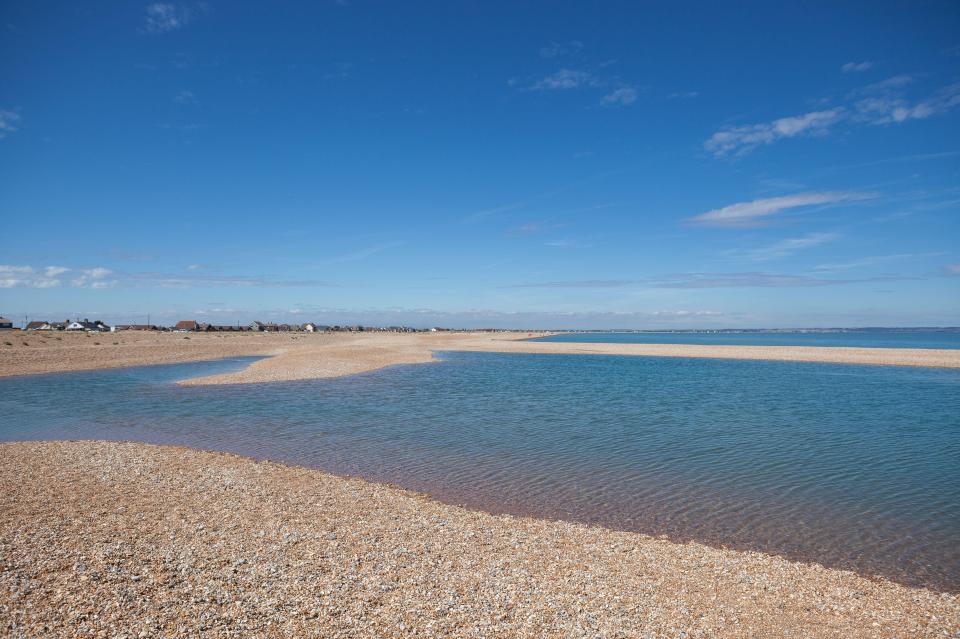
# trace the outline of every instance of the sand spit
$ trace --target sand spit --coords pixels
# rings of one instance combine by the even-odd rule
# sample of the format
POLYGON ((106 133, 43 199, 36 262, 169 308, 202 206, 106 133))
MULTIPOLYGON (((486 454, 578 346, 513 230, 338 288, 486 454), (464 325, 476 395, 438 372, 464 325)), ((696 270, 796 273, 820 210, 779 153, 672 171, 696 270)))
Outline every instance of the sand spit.
POLYGON ((729 551, 574 524, 486 514, 448 505, 394 487, 332 476, 318 471, 181 448, 102 442, 32 442, 0 445, 0 634, 16 637, 118 636, 373 637, 940 637, 960 633, 960 601, 957 597, 760 554, 729 551))
POLYGON ((295 343, 289 335, 253 333, 245 334, 183 334, 133 331, 117 333, 91 334, 86 333, 5 331, 0 334, 0 377, 18 375, 165 364, 218 359, 235 356, 254 355, 273 355, 282 352, 287 345, 295 343))
POLYGON ((343 376, 400 364, 431 362, 436 351, 462 351, 516 353, 619 355, 735 359, 960 368, 960 350, 809 347, 729 346, 538 342, 526 341, 531 333, 428 333, 406 334, 380 333, 278 334, 251 333, 231 334, 120 333, 96 335, 6 332, 0 347, 0 376, 196 361, 243 355, 271 355, 236 373, 191 380, 187 384, 253 383, 343 376))

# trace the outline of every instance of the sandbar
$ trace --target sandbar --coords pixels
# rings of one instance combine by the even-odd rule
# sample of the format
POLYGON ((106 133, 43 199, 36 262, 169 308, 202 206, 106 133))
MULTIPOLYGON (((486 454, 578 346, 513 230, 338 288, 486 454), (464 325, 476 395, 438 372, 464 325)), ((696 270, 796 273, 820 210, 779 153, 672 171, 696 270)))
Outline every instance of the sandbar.
POLYGON ((453 351, 571 355, 604 355, 754 360, 948 368, 960 368, 960 350, 942 349, 871 348, 776 346, 584 343, 528 341, 537 334, 522 332, 489 333, 479 332, 394 333, 212 333, 180 334, 176 333, 60 334, 6 332, 0 350, 0 377, 6 376, 208 360, 245 355, 267 356, 242 370, 232 373, 188 380, 184 384, 235 384, 327 378, 355 374, 395 365, 433 362, 436 352, 453 351))

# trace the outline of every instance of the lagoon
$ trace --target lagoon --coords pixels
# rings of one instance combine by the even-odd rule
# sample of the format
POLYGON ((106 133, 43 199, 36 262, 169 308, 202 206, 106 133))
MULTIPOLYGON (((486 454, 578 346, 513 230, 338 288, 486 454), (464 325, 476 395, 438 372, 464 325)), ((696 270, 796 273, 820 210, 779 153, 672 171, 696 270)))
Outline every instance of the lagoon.
POLYGON ((493 511, 582 521, 616 528, 768 552, 954 591, 960 590, 960 370, 776 362, 577 355, 541 355, 449 352, 433 364, 395 367, 345 378, 236 386, 182 387, 173 381, 242 368, 255 358, 0 379, 0 439, 105 439, 177 444, 239 453, 400 484, 450 502, 493 511))

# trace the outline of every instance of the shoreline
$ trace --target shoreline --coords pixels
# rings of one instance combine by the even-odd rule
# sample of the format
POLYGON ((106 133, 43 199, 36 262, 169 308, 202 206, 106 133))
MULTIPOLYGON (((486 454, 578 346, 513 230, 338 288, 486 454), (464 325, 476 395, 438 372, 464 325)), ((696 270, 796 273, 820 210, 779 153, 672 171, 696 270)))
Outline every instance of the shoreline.
POLYGON ((485 513, 442 503, 420 493, 305 468, 185 447, 86 441, 0 443, 0 557, 0 609, 18 630, 96 631, 177 634, 205 627, 212 633, 232 628, 268 634, 342 634, 346 636, 458 635, 536 636, 670 634, 682 630, 720 636, 926 636, 960 630, 959 597, 760 553, 726 550, 573 523, 485 513))
POLYGON ((335 334, 189 334, 158 333, 85 335, 68 334, 60 336, 21 334, 0 349, 0 378, 11 376, 212 360, 235 356, 257 355, 266 357, 235 373, 183 380, 185 385, 258 383, 339 377, 376 370, 395 365, 433 362, 434 352, 445 351, 569 355, 593 355, 747 360, 943 368, 960 369, 960 349, 924 349, 837 347, 595 343, 579 342, 539 342, 528 339, 551 333, 450 333, 402 334, 383 333, 335 334))

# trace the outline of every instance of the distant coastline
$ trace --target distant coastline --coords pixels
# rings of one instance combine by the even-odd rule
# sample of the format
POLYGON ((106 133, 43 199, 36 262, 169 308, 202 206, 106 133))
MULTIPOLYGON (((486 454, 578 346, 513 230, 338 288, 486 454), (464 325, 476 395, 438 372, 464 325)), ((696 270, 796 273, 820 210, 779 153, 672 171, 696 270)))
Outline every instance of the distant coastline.
POLYGON ((806 333, 860 333, 883 332, 900 333, 923 332, 935 332, 960 333, 960 327, 821 327, 819 328, 720 328, 712 329, 708 328, 688 329, 577 329, 550 331, 556 333, 628 333, 651 334, 753 334, 806 333))

